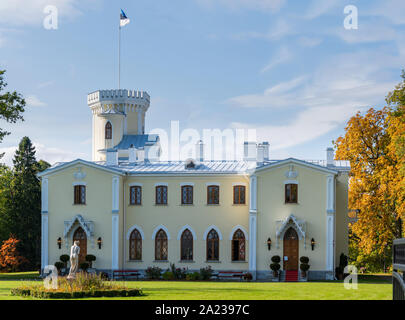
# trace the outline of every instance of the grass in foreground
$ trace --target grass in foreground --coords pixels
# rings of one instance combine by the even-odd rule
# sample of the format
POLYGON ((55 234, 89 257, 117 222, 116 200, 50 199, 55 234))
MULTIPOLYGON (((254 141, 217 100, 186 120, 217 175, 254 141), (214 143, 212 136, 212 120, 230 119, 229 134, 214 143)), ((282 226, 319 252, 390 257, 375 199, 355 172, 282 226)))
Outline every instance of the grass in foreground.
MULTIPOLYGON (((260 300, 377 300, 388 300, 392 299, 392 287, 389 278, 377 276, 367 276, 361 275, 359 278, 358 290, 346 290, 343 285, 342 281, 295 283, 271 283, 249 282, 206 282, 176 281, 128 281, 124 283, 129 289, 134 288, 141 288, 146 295, 141 297, 128 298, 107 298, 109 299, 162 300, 206 300, 210 299, 217 300, 230 300, 234 299, 249 300, 255 299, 260 300)), ((10 295, 10 290, 21 285, 23 281, 0 281, 0 299, 26 299, 28 298, 14 297, 10 295)), ((106 298, 94 298, 97 300, 106 298)))

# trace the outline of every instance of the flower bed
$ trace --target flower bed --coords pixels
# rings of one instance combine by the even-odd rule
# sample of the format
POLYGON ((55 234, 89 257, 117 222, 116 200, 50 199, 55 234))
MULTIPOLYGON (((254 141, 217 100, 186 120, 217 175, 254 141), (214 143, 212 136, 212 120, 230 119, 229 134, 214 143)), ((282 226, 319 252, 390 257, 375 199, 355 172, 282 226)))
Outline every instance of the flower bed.
POLYGON ((141 289, 130 289, 120 284, 113 281, 104 281, 101 275, 82 273, 78 273, 75 280, 69 280, 65 277, 58 277, 58 285, 56 289, 46 288, 43 283, 39 284, 27 284, 11 290, 11 295, 28 296, 44 299, 67 299, 74 298, 72 299, 91 297, 131 297, 144 295, 143 294, 141 289))

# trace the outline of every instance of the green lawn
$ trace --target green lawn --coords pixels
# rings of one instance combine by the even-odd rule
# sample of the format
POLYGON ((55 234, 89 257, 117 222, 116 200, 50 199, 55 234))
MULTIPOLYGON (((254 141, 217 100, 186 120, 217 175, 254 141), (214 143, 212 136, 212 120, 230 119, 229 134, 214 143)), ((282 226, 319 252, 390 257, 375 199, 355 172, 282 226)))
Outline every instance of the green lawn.
MULTIPOLYGON (((164 281, 129 281, 125 284, 130 288, 142 288, 146 296, 126 299, 147 300, 161 299, 164 300, 178 300, 189 299, 193 300, 218 299, 228 299, 287 300, 308 299, 321 300, 325 299, 338 300, 388 300, 392 299, 392 287, 389 277, 377 276, 359 276, 358 290, 346 290, 343 285, 343 282, 318 282, 296 283, 240 282, 216 282, 164 281)), ((23 298, 10 296, 10 290, 21 285, 22 281, 8 280, 6 281, 0 281, 0 299, 27 299, 23 298)))

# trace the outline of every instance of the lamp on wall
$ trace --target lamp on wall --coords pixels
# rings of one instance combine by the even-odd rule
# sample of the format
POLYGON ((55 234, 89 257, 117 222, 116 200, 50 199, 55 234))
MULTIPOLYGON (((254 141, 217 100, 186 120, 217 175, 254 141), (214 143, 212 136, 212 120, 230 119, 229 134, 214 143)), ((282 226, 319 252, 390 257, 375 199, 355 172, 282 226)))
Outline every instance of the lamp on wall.
POLYGON ((272 242, 270 236, 267 241, 268 249, 270 252, 271 248, 271 244, 272 242))
POLYGON ((60 250, 61 248, 62 240, 60 236, 57 240, 57 244, 59 248, 60 250))
POLYGON ((316 243, 313 237, 311 240, 311 246, 313 252, 316 243))
POLYGON ((99 249, 101 249, 102 243, 102 239, 100 236, 97 241, 97 243, 99 247, 99 249))

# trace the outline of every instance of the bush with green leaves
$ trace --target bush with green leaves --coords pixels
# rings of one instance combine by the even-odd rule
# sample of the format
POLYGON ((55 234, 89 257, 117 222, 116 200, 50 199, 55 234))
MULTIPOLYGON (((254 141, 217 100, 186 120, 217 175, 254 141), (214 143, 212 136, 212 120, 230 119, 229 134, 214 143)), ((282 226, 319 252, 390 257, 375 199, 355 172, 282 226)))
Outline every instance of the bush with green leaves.
POLYGON ((84 271, 88 271, 87 270, 89 267, 89 263, 87 262, 83 262, 79 264, 80 268, 81 269, 84 271))
POLYGON ((280 263, 281 259, 280 256, 276 255, 272 257, 271 260, 273 263, 278 263, 276 264, 280 263))
POLYGON ((176 268, 175 264, 173 263, 170 264, 170 269, 173 274, 175 279, 181 280, 186 279, 187 269, 185 268, 176 268))
POLYGON ((89 263, 90 269, 92 266, 92 264, 95 260, 96 262, 96 256, 92 255, 93 254, 89 254, 85 256, 85 260, 89 263))
POLYGON ((305 256, 301 256, 303 257, 300 257, 300 262, 304 264, 308 264, 309 260, 309 258, 305 256))
POLYGON ((161 277, 161 275, 162 269, 158 267, 148 267, 145 272, 148 279, 154 279, 152 280, 160 279, 161 277))
POLYGON ((64 264, 65 268, 67 267, 67 263, 70 259, 69 255, 65 254, 64 254, 60 256, 60 262, 61 260, 64 264))
POLYGON ((200 273, 196 271, 197 272, 189 273, 186 275, 186 280, 192 281, 196 281, 201 279, 201 277, 200 273))
POLYGON ((300 259, 301 264, 300 265, 300 269, 306 276, 306 272, 309 270, 310 266, 308 263, 309 262, 309 258, 305 256, 302 256, 300 259))
POLYGON ((175 278, 175 274, 174 276, 173 272, 170 271, 166 271, 162 274, 162 278, 165 280, 174 280, 175 278))
POLYGON ((212 276, 213 272, 212 268, 209 266, 205 268, 201 268, 200 271, 200 279, 203 280, 210 280, 212 276))
POLYGON ((279 263, 281 260, 280 256, 276 255, 272 257, 271 260, 273 263, 270 264, 270 268, 273 272, 273 276, 274 274, 275 278, 278 274, 278 270, 279 271, 281 267, 279 263))
POLYGON ((56 263, 54 264, 58 271, 59 271, 66 266, 65 265, 63 262, 59 261, 58 262, 54 262, 56 263))

